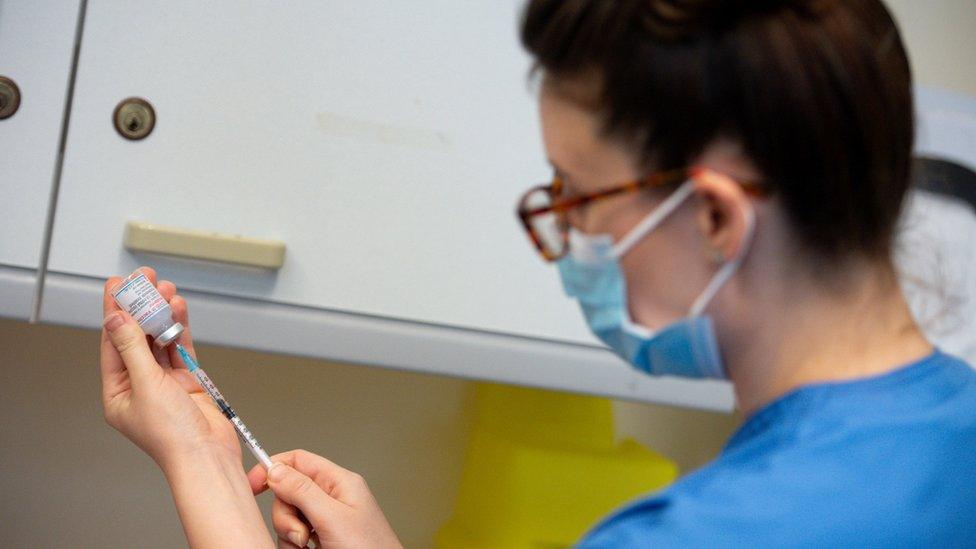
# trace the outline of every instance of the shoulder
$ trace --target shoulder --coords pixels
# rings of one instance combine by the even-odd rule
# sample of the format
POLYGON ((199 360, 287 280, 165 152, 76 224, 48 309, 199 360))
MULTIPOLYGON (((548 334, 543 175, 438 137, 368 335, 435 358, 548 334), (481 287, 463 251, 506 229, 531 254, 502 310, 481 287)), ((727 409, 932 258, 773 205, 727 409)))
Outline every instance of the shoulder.
POLYGON ((579 547, 680 546, 722 546, 949 545, 976 538, 976 484, 963 480, 976 477, 976 371, 949 355, 935 355, 925 368, 911 370, 856 386, 817 389, 799 394, 772 409, 754 425, 745 425, 717 460, 656 495, 632 503, 601 522, 582 541, 579 547), (902 519, 922 515, 939 519, 928 525, 902 519))
POLYGON ((731 467, 720 460, 708 467, 683 479, 660 494, 632 503, 604 520, 581 541, 579 547, 586 549, 613 547, 750 547, 774 545, 797 545, 801 534, 808 540, 824 539, 799 526, 812 509, 802 509, 810 503, 808 497, 800 497, 777 473, 763 474, 757 469, 731 467))
MULTIPOLYGON (((949 546, 968 543, 976 536, 976 516, 970 503, 976 499, 976 489, 963 479, 976 474, 976 462, 970 461, 966 471, 956 469, 941 479, 907 474, 900 478, 890 479, 893 469, 884 469, 883 475, 858 475, 866 467, 845 465, 844 453, 840 452, 819 467, 806 463, 758 466, 739 470, 719 465, 715 470, 702 472, 702 479, 691 478, 658 495, 635 502, 604 520, 581 541, 579 547, 586 549, 612 547, 750 547, 773 546, 814 547, 835 546, 949 546), (904 517, 931 517, 924 524, 904 517)), ((902 474, 915 464, 899 459, 902 474)))

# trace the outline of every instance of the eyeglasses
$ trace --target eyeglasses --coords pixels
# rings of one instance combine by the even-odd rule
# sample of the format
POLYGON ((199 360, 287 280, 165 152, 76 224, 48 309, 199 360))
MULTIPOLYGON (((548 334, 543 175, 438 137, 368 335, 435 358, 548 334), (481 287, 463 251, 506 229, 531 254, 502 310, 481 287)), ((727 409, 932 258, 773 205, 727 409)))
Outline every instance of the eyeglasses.
MULTIPOLYGON (((603 190, 582 195, 563 197, 564 185, 560 177, 555 177, 552 182, 531 188, 523 195, 518 204, 517 213, 528 235, 544 260, 551 262, 562 258, 568 253, 569 213, 575 209, 603 199, 644 189, 660 187, 684 182, 699 171, 695 168, 684 168, 654 173, 642 179, 625 183, 603 190)), ((746 192, 759 195, 763 194, 762 189, 756 183, 739 181, 746 192)))

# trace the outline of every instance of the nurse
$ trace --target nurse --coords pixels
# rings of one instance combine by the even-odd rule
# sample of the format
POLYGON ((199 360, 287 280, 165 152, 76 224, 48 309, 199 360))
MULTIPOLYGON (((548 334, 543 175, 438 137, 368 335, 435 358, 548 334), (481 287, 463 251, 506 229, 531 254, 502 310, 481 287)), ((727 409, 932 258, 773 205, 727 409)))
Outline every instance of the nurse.
MULTIPOLYGON (((892 266, 892 243, 908 185, 913 134, 911 79, 903 44, 890 15, 879 0, 531 0, 522 19, 522 42, 536 60, 540 116, 554 180, 527 192, 517 209, 542 260, 556 263, 564 289, 575 298, 594 333, 634 367, 651 375, 729 378, 746 421, 714 461, 661 492, 633 502, 596 525, 580 542, 581 547, 666 546, 957 546, 974 544, 976 533, 976 374, 967 364, 932 347, 912 319, 892 266)), ((258 468, 245 475, 234 432, 173 356, 154 356, 136 323, 117 309, 107 294, 101 360, 106 420, 154 458, 167 477, 191 546, 272 546, 251 493, 274 491, 273 522, 281 547, 303 546, 311 539, 327 547, 398 547, 398 542, 362 477, 318 456, 299 450, 278 455, 269 474, 258 468)), ((180 322, 187 324, 186 304, 170 282, 158 283, 180 322)))

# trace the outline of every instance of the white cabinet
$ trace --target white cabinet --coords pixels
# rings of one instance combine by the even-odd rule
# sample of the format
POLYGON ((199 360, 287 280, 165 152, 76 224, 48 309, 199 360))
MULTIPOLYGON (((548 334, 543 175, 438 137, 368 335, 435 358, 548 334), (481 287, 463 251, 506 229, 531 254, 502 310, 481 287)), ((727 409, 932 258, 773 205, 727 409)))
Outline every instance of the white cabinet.
POLYGON ((100 277, 150 262, 185 287, 226 295, 534 337, 592 343, 572 303, 563 298, 554 270, 537 260, 513 213, 520 192, 547 176, 531 91, 527 85, 528 59, 521 53, 516 34, 519 1, 329 2, 301 4, 175 1, 156 5, 127 1, 93 0, 89 5, 68 148, 51 255, 51 271, 100 277), (285 265, 277 273, 132 254, 122 248, 123 227, 130 220, 283 241, 287 247, 285 265), (117 102, 130 96, 146 98, 159 116, 153 133, 144 141, 130 142, 116 134, 110 119, 117 102))
POLYGON ((0 75, 10 79, 20 92, 19 107, 13 115, 0 121, 0 252, 0 267, 4 272, 6 282, 0 288, 0 316, 26 318, 30 312, 33 279, 42 250, 45 222, 58 151, 79 6, 78 0, 37 2, 33 0, 6 0, 0 3, 0 75))
MULTIPOLYGON (((203 341, 352 362, 715 409, 733 406, 729 384, 651 378, 631 370, 590 335, 574 302, 563 296, 556 272, 537 258, 514 215, 514 203, 525 189, 548 176, 528 75, 529 63, 517 41, 520 0, 282 3, 179 0, 162 4, 93 0, 89 1, 42 311, 43 320, 95 327, 99 322, 100 280, 147 263, 178 284, 189 299, 196 336, 203 341), (288 247, 281 269, 268 270, 126 251, 122 231, 132 221, 280 241, 288 247), (142 97, 153 105, 157 118, 153 133, 140 142, 123 139, 112 125, 113 110, 126 97, 142 97)), ((28 266, 40 243, 1 237, 18 244, 11 248, 28 266)), ((920 150, 953 132, 923 124, 920 150)), ((16 224, 41 227, 43 205, 22 208, 32 217, 16 224)), ((923 94, 923 122, 934 119, 923 94)), ((10 24, 6 3, 0 21, 10 24)))
MULTIPOLYGON (((99 323, 100 280, 147 263, 182 287, 189 300, 198 340, 352 362, 715 409, 730 409, 733 397, 728 383, 654 379, 635 372, 595 341, 573 302, 563 296, 555 270, 539 261, 514 216, 515 201, 526 188, 547 177, 526 58, 516 40, 520 0, 283 3, 177 0, 163 4, 89 0, 42 310, 42 320, 94 327, 99 323), (282 268, 270 270, 126 251, 122 231, 132 221, 280 241, 288 247, 282 268), (140 142, 123 139, 112 125, 113 110, 128 96, 148 99, 157 114, 153 133, 140 142)), ((76 3, 36 4, 21 1, 0 3, 0 74, 24 74, 25 104, 18 116, 0 123, 5 214, 0 221, 0 269, 29 268, 37 265, 70 59, 76 3)), ((920 150, 934 148, 970 158, 954 113, 938 113, 922 93, 920 150)), ((0 287, 4 315, 12 309, 7 282, 0 287)), ((959 104, 940 98, 935 107, 959 104)))
POLYGON ((725 384, 648 379, 634 372, 600 346, 589 333, 574 302, 563 296, 555 269, 538 260, 513 212, 522 191, 548 177, 528 75, 529 63, 516 38, 521 0, 386 2, 376 1, 283 3, 179 0, 160 4, 114 0, 89 1, 43 311, 46 320, 94 326, 98 321, 98 280, 148 263, 188 291, 197 337, 214 342, 350 361, 714 408, 730 408, 732 395, 725 384), (273 271, 132 253, 123 248, 123 228, 129 220, 282 241, 288 246, 283 267, 273 271), (158 118, 152 135, 141 141, 126 141, 113 129, 112 113, 119 101, 133 95, 151 102, 158 118))

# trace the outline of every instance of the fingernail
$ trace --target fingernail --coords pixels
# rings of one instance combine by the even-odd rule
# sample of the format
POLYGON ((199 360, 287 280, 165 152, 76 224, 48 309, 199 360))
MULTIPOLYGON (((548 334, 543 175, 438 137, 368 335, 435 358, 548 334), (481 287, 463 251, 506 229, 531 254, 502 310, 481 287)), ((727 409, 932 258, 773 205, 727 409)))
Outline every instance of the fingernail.
POLYGON ((283 479, 286 473, 285 468, 282 464, 278 463, 274 463, 268 471, 267 475, 269 481, 277 482, 283 479))
POLYGON ((304 543, 304 537, 302 533, 298 531, 292 531, 288 533, 287 537, 291 543, 299 547, 305 547, 307 543, 304 543))
POLYGON ((124 319, 121 314, 117 312, 113 312, 104 319, 103 324, 104 327, 107 331, 112 332, 116 330, 120 326, 124 323, 124 319))

